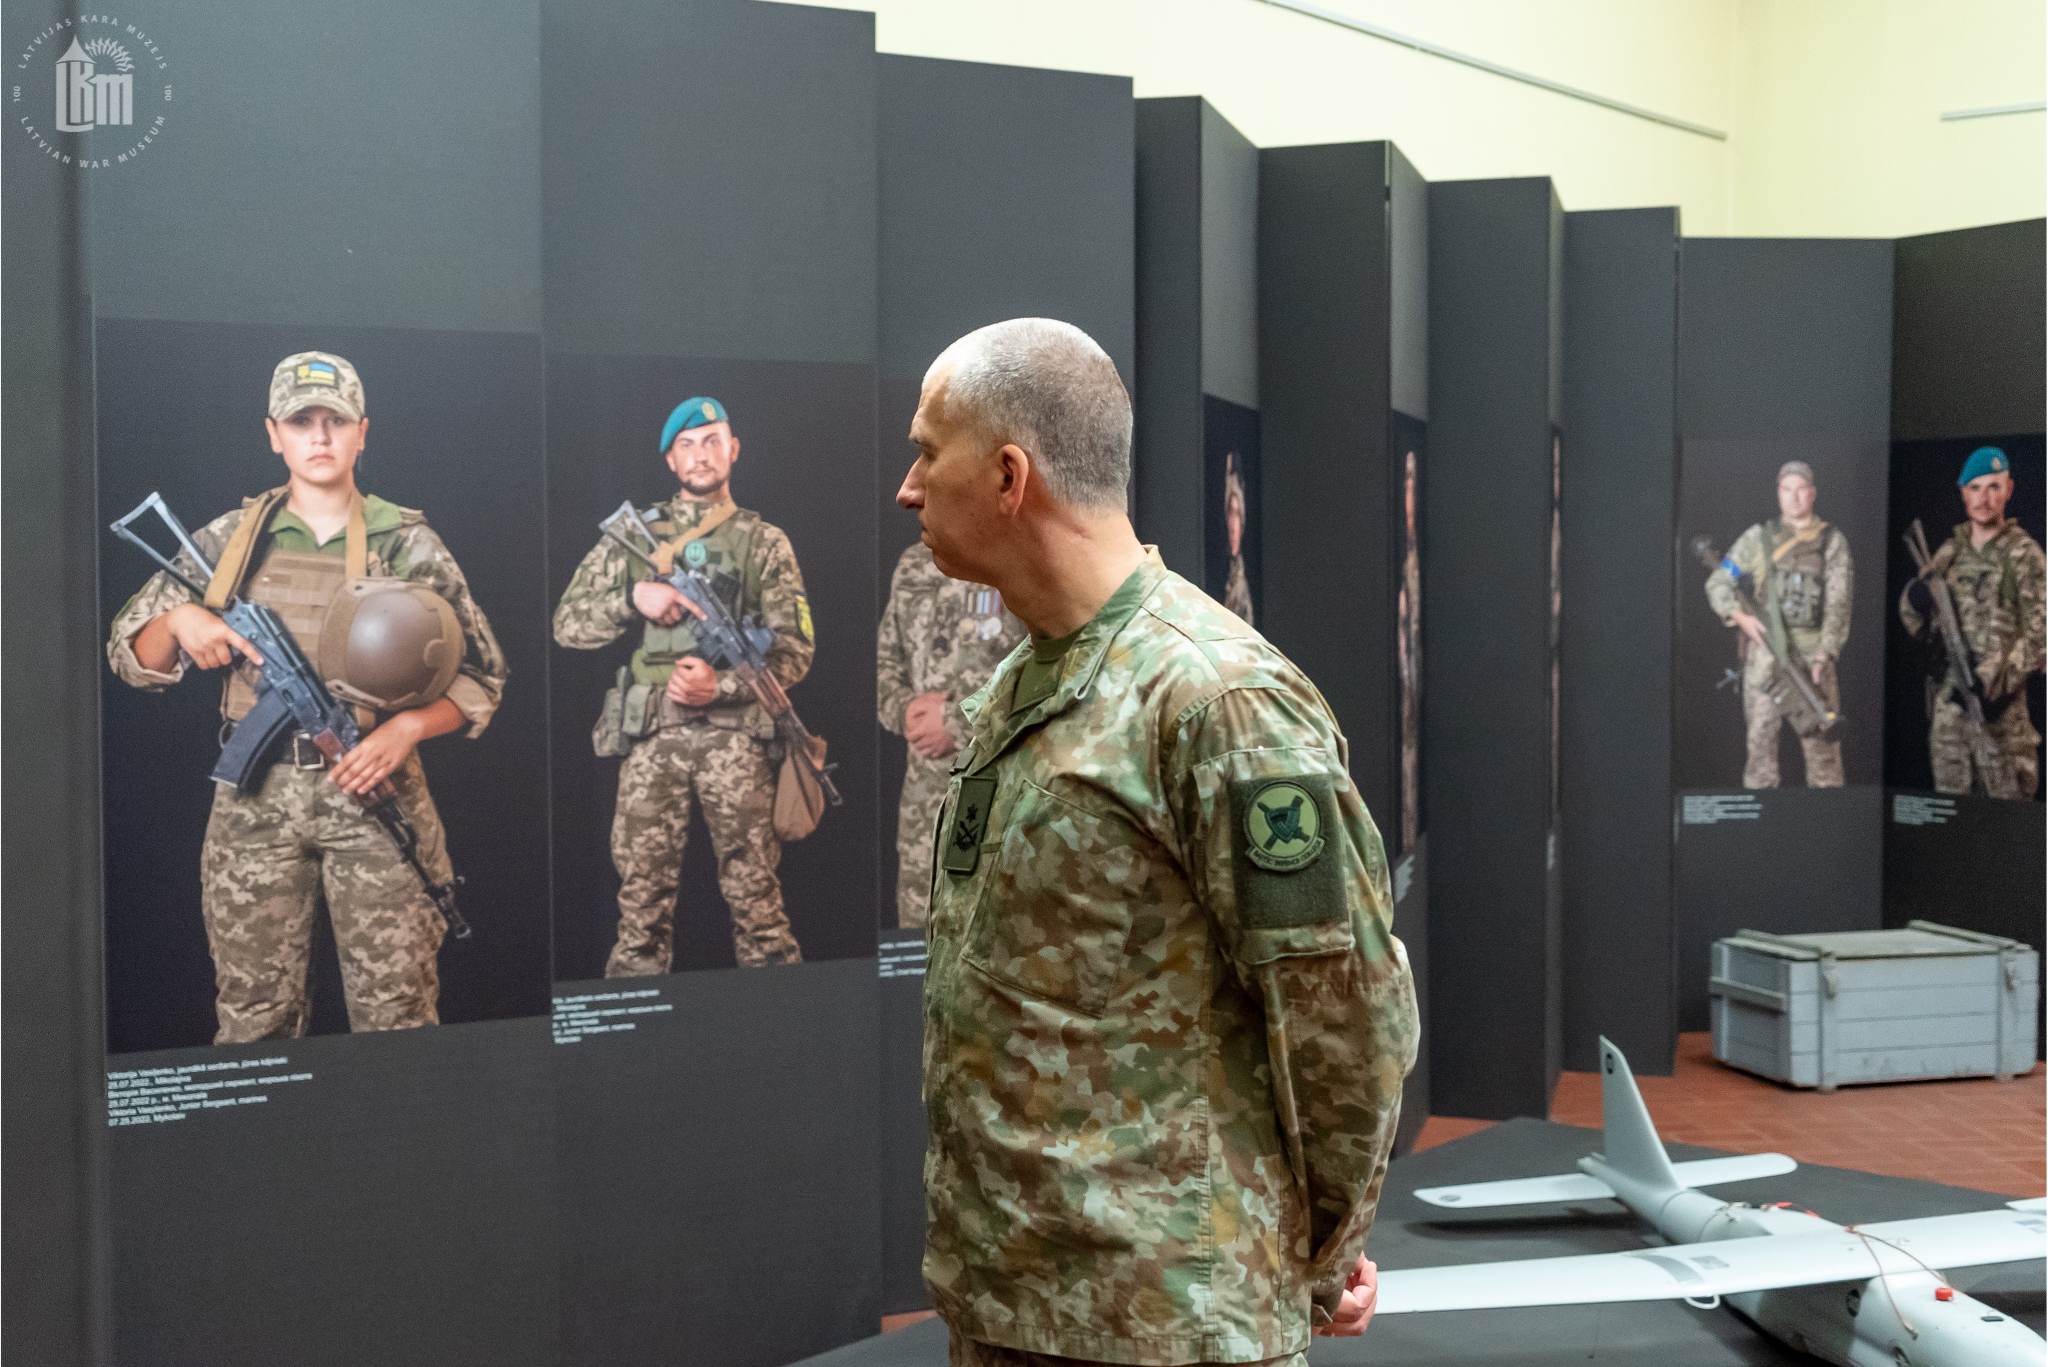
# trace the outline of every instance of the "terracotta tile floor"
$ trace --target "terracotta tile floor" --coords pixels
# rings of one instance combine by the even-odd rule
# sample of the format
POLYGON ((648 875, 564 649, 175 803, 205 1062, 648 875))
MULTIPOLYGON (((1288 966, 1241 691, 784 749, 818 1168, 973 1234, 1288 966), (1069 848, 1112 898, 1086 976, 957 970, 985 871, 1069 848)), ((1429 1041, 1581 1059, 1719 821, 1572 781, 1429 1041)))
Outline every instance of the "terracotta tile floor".
MULTIPOLYGON (((2048 1070, 2038 1064, 2030 1074, 2010 1082, 1976 1079, 1846 1087, 1831 1095, 1786 1087, 1721 1065, 1713 1060, 1709 1033, 1681 1034, 1674 1077, 1638 1077, 1638 1086, 1664 1139, 1739 1152, 1777 1151, 1803 1162, 1897 1176, 1923 1178, 2002 1194, 2038 1197, 2048 1186, 2048 1070)), ((1599 1074, 1567 1072, 1561 1075, 1549 1116, 1553 1122, 1596 1128, 1601 1124, 1599 1074)), ((1431 1116, 1416 1145, 1425 1149, 1483 1128, 1491 1122, 1431 1116)))

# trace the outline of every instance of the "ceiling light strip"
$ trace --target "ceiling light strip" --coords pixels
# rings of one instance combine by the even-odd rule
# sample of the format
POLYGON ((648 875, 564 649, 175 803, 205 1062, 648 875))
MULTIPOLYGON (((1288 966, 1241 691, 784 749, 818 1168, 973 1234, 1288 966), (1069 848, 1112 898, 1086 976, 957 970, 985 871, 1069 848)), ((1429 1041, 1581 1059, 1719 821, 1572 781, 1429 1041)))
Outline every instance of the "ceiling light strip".
MULTIPOLYGON (((1420 40, 1299 0, 1260 0, 1266 4, 1512 80, 1694 134, 1725 142, 1728 136, 1725 132, 1539 77, 1420 40)), ((2035 105, 1943 115, 1943 119, 2015 111, 2025 108, 2042 108, 2035 105)))
POLYGON ((2048 110, 2048 102, 2034 102, 1941 112, 1940 121, 1954 121, 2048 110))

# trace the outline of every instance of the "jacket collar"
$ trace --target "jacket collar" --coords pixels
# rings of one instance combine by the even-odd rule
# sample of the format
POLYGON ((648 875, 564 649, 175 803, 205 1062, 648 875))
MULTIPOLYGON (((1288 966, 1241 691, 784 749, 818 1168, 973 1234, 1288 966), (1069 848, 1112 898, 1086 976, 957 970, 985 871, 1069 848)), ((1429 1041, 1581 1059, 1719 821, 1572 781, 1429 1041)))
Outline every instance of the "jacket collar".
POLYGON ((1028 638, 1011 653, 983 687, 960 704, 962 712, 975 727, 976 738, 957 771, 975 773, 1004 752, 1025 731, 1061 715, 1090 691, 1116 638, 1145 605, 1168 572, 1155 546, 1147 546, 1144 560, 1081 631, 1062 659, 1060 682, 1051 696, 1014 714, 1011 710, 1016 675, 1030 655, 1032 643, 1028 638))

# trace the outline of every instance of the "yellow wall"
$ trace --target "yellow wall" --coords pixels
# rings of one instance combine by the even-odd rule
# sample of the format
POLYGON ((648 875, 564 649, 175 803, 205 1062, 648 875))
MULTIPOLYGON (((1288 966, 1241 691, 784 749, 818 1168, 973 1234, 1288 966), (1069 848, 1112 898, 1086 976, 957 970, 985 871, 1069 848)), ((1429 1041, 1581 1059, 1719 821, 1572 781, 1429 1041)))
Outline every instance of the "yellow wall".
POLYGON ((1888 236, 2042 214, 2045 116, 2036 113, 1941 125, 1940 110, 2042 99, 2044 27, 2040 0, 1315 0, 1324 7, 1462 52, 1730 133, 1716 141, 1471 69, 1252 0, 821 0, 877 14, 877 45, 885 52, 1131 75, 1138 96, 1202 94, 1258 146, 1392 138, 1429 180, 1549 174, 1569 209, 1679 204, 1688 235, 1888 236))
POLYGON ((2048 115, 2036 112, 1943 123, 1941 112, 2043 100, 2048 11, 2039 0, 1744 0, 1737 21, 1732 233, 1745 236, 1898 236, 2042 216, 2048 192, 2048 115))

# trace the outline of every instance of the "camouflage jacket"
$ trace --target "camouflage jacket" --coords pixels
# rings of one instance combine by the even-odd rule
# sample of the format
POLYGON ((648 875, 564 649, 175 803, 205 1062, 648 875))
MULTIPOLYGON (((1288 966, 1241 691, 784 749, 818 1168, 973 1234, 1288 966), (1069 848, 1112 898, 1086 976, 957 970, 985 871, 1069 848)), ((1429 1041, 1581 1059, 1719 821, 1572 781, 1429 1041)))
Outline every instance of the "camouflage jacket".
POLYGON ((1381 838, 1347 775, 1347 746, 1316 688, 1264 639, 1160 562, 1156 549, 1066 651, 1048 697, 1014 697, 1028 642, 964 705, 975 732, 956 762, 941 819, 930 917, 923 1089, 928 1112, 926 1281, 943 1316, 966 1337, 1034 1352, 1132 1364, 1256 1361, 1306 1348, 1312 1302, 1331 1309, 1372 1221, 1419 1030, 1409 966, 1391 927, 1392 902, 1381 838))
MULTIPOLYGON (((2008 519, 1997 535, 1980 547, 1971 545, 1971 523, 1958 525, 1950 539, 1935 550, 1931 567, 1949 586, 1964 640, 1984 683, 1986 698, 1997 699, 2024 689, 2027 676, 2043 668, 2048 622, 2044 617, 2048 594, 2044 594, 2044 549, 2015 521, 2008 519)), ((1898 610, 1909 633, 1919 636, 1927 626, 1906 595, 1902 595, 1898 610)))
MULTIPOLYGON (((785 687, 793 687, 806 676, 815 653, 813 624, 801 572, 786 533, 743 508, 695 544, 707 547, 701 568, 718 580, 723 574, 735 587, 728 605, 737 616, 754 616, 774 634, 766 653, 768 665, 785 687)), ((664 686, 678 657, 695 651, 693 620, 688 614, 673 628, 660 628, 639 614, 631 602, 632 585, 650 577, 648 570, 609 537, 601 537, 578 566, 553 615, 553 635, 559 646, 593 650, 613 642, 637 621, 643 638, 631 666, 639 681, 664 686)), ((735 673, 723 668, 717 674, 718 698, 707 707, 675 709, 685 719, 703 718, 765 737, 773 735, 773 724, 735 673)), ((678 536, 721 507, 677 496, 647 512, 653 531, 665 538, 678 536)))
POLYGON ((905 708, 919 694, 940 693, 948 699, 944 722, 956 746, 965 746, 972 730, 958 704, 981 686, 1026 633, 1022 624, 1002 606, 1000 595, 991 588, 948 578, 936 567, 929 549, 919 543, 904 550, 892 577, 889 599, 877 633, 878 720, 892 734, 903 735, 905 708))
MULTIPOLYGON (((422 582, 451 604, 465 636, 465 657, 447 695, 468 722, 467 736, 481 735, 499 705, 507 677, 506 659, 481 608, 475 603, 459 565, 420 511, 397 506, 374 496, 364 496, 369 574, 422 582)), ((169 673, 147 670, 134 654, 134 637, 152 620, 182 603, 198 601, 185 587, 161 571, 151 577, 114 618, 106 653, 115 675, 132 686, 156 691, 181 680, 188 664, 182 657, 169 673)), ((280 506, 268 529, 274 549, 343 556, 346 535, 340 530, 324 542, 295 514, 280 506)), ((209 560, 216 561, 254 500, 200 527, 192 538, 209 560)), ((206 577, 182 549, 176 561, 189 576, 204 583, 206 577)), ((239 661, 235 667, 252 686, 258 673, 253 665, 239 661)))
POLYGON ((1817 625, 1785 624, 1782 636, 1807 660, 1822 655, 1839 659, 1849 637, 1854 566, 1846 538, 1839 528, 1822 522, 1811 523, 1804 538, 1777 519, 1749 527, 1726 552, 1723 565, 1711 572, 1705 585, 1709 603, 1726 624, 1737 607, 1733 578, 1725 564, 1732 562, 1749 581, 1749 595, 1770 628, 1769 601, 1783 602, 1787 587, 1784 565, 1810 549, 1801 542, 1819 541, 1810 551, 1821 578, 1817 625))

